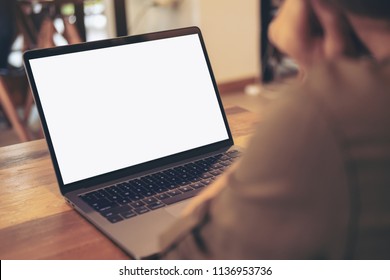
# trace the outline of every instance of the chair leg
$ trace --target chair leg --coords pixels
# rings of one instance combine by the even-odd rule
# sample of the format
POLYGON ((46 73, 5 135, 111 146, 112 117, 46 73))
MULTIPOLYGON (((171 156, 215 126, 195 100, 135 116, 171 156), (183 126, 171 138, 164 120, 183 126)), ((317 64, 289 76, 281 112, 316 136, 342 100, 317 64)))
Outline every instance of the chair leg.
POLYGON ((55 29, 53 21, 49 18, 45 18, 42 23, 38 35, 37 44, 37 48, 47 48, 54 47, 55 45, 53 40, 53 36, 55 32, 55 29))
POLYGON ((27 125, 31 113, 32 107, 34 103, 33 97, 32 94, 31 89, 28 85, 27 95, 26 97, 26 101, 24 107, 24 123, 26 123, 27 125))
MULTIPOLYGON (((27 93, 27 97, 24 109, 24 124, 28 125, 29 119, 31 115, 32 108, 34 104, 33 93, 32 95, 31 89, 29 86, 27 93)), ((41 127, 40 127, 38 132, 37 132, 33 135, 35 136, 34 139, 37 138, 44 138, 44 135, 41 127)))
POLYGON ((68 44, 75 44, 83 42, 75 25, 70 23, 68 18, 64 17, 63 16, 64 28, 64 34, 63 34, 65 38, 68 42, 68 44))
POLYGON ((12 126, 15 130, 19 138, 22 142, 25 142, 30 140, 28 133, 26 129, 22 124, 17 114, 16 109, 11 100, 7 92, 7 88, 2 78, 0 78, 0 102, 2 105, 5 112, 6 116, 9 120, 12 126))

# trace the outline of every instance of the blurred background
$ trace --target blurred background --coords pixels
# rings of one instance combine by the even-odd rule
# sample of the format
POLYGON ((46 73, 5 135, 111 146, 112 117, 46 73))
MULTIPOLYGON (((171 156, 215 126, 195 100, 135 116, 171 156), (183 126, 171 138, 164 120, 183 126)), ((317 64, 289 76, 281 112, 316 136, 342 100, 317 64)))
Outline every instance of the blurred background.
POLYGON ((202 30, 214 72, 225 106, 239 106, 252 110, 258 110, 253 99, 260 97, 264 83, 272 82, 275 78, 291 75, 296 70, 294 64, 279 53, 268 43, 266 30, 282 1, 278 0, 114 0, 0 0, 1 44, 6 46, 0 54, 7 57, 7 64, 0 67, 0 98, 0 146, 8 145, 42 138, 39 121, 24 74, 22 63, 22 53, 29 49, 57 46, 82 42, 191 26, 199 26, 202 30))

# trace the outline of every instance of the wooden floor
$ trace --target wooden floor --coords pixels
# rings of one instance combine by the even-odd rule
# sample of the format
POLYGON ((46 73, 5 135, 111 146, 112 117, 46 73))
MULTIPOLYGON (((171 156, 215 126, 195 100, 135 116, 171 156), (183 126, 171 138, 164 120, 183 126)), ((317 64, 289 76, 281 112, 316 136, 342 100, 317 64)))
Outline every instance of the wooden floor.
MULTIPOLYGON (((225 93, 221 94, 223 104, 225 108, 235 106, 239 106, 253 112, 257 112, 261 110, 268 102, 269 98, 269 89, 267 89, 267 94, 261 93, 257 95, 253 95, 247 94, 243 92, 225 93)), ((5 125, 4 121, 0 116, 0 146, 6 146, 15 144, 20 143, 14 131, 10 129, 5 125)))

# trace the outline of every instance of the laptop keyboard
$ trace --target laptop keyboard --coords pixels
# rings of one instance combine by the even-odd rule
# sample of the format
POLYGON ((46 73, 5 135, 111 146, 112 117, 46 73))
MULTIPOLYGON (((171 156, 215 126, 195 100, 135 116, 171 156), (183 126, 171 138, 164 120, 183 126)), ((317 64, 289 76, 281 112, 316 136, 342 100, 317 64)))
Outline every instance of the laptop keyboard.
POLYGON ((236 150, 232 150, 216 155, 212 156, 183 165, 141 177, 124 182, 80 195, 83 200, 108 220, 112 223, 114 223, 140 215, 192 197, 199 193, 203 188, 211 183, 227 168, 233 163, 236 158, 240 156, 240 152, 236 150))

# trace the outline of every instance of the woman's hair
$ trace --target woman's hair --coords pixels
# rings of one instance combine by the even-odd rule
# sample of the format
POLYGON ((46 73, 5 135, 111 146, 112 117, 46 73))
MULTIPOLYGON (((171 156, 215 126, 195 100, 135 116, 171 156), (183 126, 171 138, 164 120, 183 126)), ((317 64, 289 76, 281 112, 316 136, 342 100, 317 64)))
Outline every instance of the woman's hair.
POLYGON ((388 19, 390 22, 390 0, 323 0, 323 1, 341 6, 345 11, 353 13, 362 16, 371 17, 369 18, 388 19))

